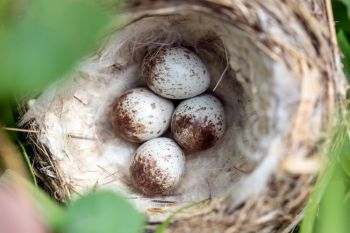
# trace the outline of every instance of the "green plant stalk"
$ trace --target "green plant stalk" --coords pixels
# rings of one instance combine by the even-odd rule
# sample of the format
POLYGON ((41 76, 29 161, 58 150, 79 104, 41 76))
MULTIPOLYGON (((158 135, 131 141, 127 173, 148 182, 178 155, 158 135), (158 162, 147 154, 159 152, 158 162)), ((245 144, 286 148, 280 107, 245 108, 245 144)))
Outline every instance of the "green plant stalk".
POLYGON ((20 141, 18 141, 18 145, 20 146, 25 163, 26 163, 28 172, 30 176, 35 187, 39 187, 38 186, 35 174, 34 173, 32 167, 32 165, 29 158, 27 153, 23 145, 20 141))

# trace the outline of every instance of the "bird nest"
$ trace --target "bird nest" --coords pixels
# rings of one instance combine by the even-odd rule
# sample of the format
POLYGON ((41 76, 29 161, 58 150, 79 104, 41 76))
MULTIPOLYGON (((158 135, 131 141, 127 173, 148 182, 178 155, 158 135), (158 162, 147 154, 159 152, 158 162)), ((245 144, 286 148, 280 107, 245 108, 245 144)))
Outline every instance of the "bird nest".
POLYGON ((174 217, 169 227, 169 232, 287 232, 300 221, 304 204, 312 188, 319 166, 319 156, 335 118, 336 108, 344 96, 344 78, 341 72, 338 50, 334 37, 329 1, 286 1, 268 0, 247 1, 203 0, 199 1, 131 1, 124 9, 118 19, 119 23, 106 39, 101 47, 78 67, 72 75, 51 86, 36 99, 29 101, 28 111, 23 115, 23 122, 34 131, 29 135, 37 156, 33 159, 40 173, 40 178, 50 193, 59 201, 66 201, 76 196, 95 189, 109 189, 125 195, 142 212, 147 216, 148 228, 152 229, 180 207, 193 203, 199 203, 174 217), (185 174, 179 186, 169 194, 149 197, 139 193, 131 183, 128 167, 137 145, 124 140, 113 132, 109 116, 114 102, 124 91, 134 87, 145 86, 141 67, 143 59, 157 52, 165 46, 183 46, 193 51, 205 62, 211 77, 210 92, 222 100, 225 108, 227 126, 223 138, 213 147, 207 150, 186 155, 185 174))

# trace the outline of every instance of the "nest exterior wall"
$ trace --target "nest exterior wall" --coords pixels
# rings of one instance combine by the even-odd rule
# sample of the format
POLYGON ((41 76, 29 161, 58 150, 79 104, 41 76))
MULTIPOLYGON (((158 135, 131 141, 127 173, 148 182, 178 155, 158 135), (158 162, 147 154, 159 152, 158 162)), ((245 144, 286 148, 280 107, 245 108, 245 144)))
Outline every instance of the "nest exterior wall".
MULTIPOLYGON (((274 62, 281 64, 294 78, 299 90, 297 101, 293 103, 293 112, 288 119, 291 123, 281 133, 277 140, 266 149, 264 160, 244 183, 247 189, 251 188, 252 192, 248 194, 235 190, 220 198, 211 200, 178 215, 170 226, 167 232, 288 232, 300 221, 302 214, 302 209, 312 188, 317 167, 311 166, 298 166, 304 162, 317 161, 318 151, 323 145, 319 143, 324 141, 330 128, 336 119, 337 105, 341 106, 345 91, 345 80, 342 73, 339 52, 336 43, 330 6, 330 1, 324 0, 305 1, 297 0, 258 0, 254 1, 244 0, 205 0, 181 1, 143 0, 141 1, 130 1, 125 11, 126 25, 150 16, 184 15, 193 12, 215 18, 223 23, 231 25, 246 34, 255 45, 274 62), (265 164, 276 164, 276 168, 261 185, 265 185, 262 191, 254 186, 259 185, 254 182, 260 171, 266 168, 265 164)), ((43 178, 47 180, 48 186, 57 199, 63 201, 70 198, 70 189, 69 184, 64 183, 59 170, 55 170, 55 165, 50 156, 50 152, 31 135, 38 151, 38 160, 39 166, 47 176, 43 178)), ((274 93, 266 93, 257 86, 257 93, 252 90, 252 94, 257 94, 262 104, 266 98, 272 109, 266 120, 267 124, 274 119, 275 110, 278 109, 282 91, 277 89, 274 93), (270 95, 277 97, 271 101, 270 95)), ((273 83, 277 88, 283 85, 273 83)), ((239 81, 244 85, 244 78, 239 81)))

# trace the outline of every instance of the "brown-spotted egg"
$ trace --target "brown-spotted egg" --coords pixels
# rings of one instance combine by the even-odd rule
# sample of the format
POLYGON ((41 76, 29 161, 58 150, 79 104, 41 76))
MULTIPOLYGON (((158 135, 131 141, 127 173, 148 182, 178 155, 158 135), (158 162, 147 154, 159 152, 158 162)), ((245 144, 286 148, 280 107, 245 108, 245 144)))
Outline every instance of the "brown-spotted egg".
POLYGON ((171 131, 176 142, 186 151, 193 152, 207 149, 215 145, 218 140, 223 136, 225 129, 225 115, 224 108, 219 99, 212 95, 206 94, 188 99, 180 103, 173 113, 171 124, 171 131))
POLYGON ((120 96, 113 108, 111 118, 112 124, 117 134, 130 141, 140 143, 159 136, 163 134, 168 129, 174 108, 174 106, 172 102, 166 99, 156 95, 146 88, 141 88, 130 89, 120 96))
POLYGON ((144 194, 150 196, 161 194, 167 194, 177 186, 181 180, 184 172, 185 161, 184 154, 180 147, 170 138, 155 138, 143 144, 136 150, 129 168, 130 174, 135 187, 144 194))
POLYGON ((143 76, 149 88, 157 94, 170 99, 184 99, 196 96, 206 91, 210 83, 210 78, 209 73, 205 65, 199 57, 189 49, 181 47, 164 47, 151 56, 145 58, 143 64, 143 76))

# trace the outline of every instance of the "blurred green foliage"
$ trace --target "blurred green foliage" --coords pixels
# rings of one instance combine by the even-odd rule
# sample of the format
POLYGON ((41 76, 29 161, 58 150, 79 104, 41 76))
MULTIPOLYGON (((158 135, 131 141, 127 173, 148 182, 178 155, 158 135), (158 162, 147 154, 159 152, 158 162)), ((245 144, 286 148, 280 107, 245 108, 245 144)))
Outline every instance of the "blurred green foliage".
MULTIPOLYGON (((32 0, 20 21, 10 21, 7 23, 3 23, 0 33, 0 77, 1 95, 18 94, 29 91, 31 93, 35 90, 39 91, 46 85, 56 78, 61 77, 72 69, 75 64, 85 55, 89 52, 101 37, 108 24, 110 16, 104 9, 85 1, 69 0, 52 1, 42 0, 32 0)), ((7 7, 5 7, 2 12, 6 11, 7 7)))
POLYGON ((119 197, 114 193, 102 191, 91 193, 86 196, 75 201, 68 207, 65 222, 63 223, 61 232, 68 233, 112 233, 116 232, 121 233, 137 233, 143 231, 143 225, 142 216, 137 212, 134 209, 125 199, 119 197))
POLYGON ((343 55, 343 59, 342 59, 344 66, 344 71, 349 81, 350 77, 350 23, 350 0, 333 0, 332 3, 333 10, 336 30, 339 47, 341 48, 343 55))

